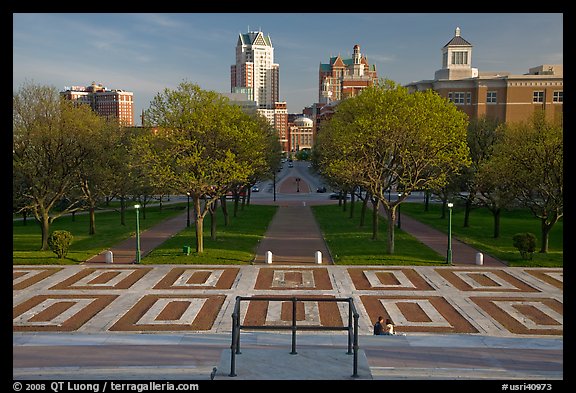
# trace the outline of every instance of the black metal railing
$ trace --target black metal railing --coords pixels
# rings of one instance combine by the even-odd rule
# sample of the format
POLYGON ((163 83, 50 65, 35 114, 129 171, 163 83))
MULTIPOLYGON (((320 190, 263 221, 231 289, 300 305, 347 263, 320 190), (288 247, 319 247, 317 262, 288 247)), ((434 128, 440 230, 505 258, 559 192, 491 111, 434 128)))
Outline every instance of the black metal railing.
POLYGON ((290 354, 297 354, 296 349, 296 331, 301 330, 334 331, 344 330, 348 332, 348 341, 347 354, 353 355, 353 378, 358 378, 358 325, 359 315, 357 311, 352 298, 304 297, 258 296, 249 297, 237 296, 232 317, 231 369, 229 376, 236 377, 236 354, 241 354, 240 347, 240 333, 241 329, 259 330, 292 330, 292 349, 290 354), (292 321, 291 325, 244 325, 240 323, 240 305, 242 301, 292 301, 292 321), (330 302, 344 302, 348 303, 348 326, 323 326, 297 325, 296 312, 296 303, 305 301, 330 302))

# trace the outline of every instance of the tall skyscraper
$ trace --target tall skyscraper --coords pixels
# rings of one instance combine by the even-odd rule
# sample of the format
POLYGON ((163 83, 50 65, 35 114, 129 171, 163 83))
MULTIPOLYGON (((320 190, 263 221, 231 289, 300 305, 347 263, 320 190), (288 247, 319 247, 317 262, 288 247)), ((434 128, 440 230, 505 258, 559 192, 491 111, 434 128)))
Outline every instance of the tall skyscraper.
POLYGON ((283 151, 288 151, 287 103, 279 100, 279 65, 274 62, 274 49, 269 35, 265 35, 260 31, 250 31, 247 33, 239 34, 236 46, 236 63, 231 66, 231 93, 241 93, 246 94, 247 100, 256 102, 257 111, 268 119, 271 125, 277 130, 283 151))
POLYGON ((113 117, 118 118, 121 124, 125 126, 134 126, 133 99, 133 92, 117 89, 108 89, 101 84, 93 82, 89 87, 77 86, 65 87, 65 90, 60 93, 64 98, 89 105, 98 114, 105 117, 113 117))
POLYGON ((243 34, 239 34, 236 49, 236 64, 231 66, 231 93, 238 92, 238 89, 247 89, 249 92, 249 99, 257 102, 258 109, 273 109, 279 97, 279 65, 274 62, 274 50, 270 36, 266 36, 260 31, 253 31, 243 34))

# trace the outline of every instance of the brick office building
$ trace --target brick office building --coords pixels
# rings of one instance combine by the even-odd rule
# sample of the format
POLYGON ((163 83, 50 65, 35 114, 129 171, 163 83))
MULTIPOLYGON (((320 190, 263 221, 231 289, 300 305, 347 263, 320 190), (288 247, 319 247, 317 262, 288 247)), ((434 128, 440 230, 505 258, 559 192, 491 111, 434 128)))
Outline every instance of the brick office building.
POLYGON ((339 55, 335 57, 331 57, 329 63, 321 63, 319 69, 319 103, 325 104, 331 101, 336 101, 355 96, 362 90, 367 87, 372 86, 377 80, 377 73, 375 65, 369 65, 367 57, 361 54, 360 45, 355 45, 353 49, 353 54, 352 58, 343 58, 339 55))
POLYGON ((93 83, 89 86, 75 86, 67 87, 60 93, 64 98, 89 105, 93 111, 102 116, 109 118, 113 117, 118 119, 123 126, 134 126, 133 92, 117 89, 108 89, 101 84, 93 83))
POLYGON ((447 98, 455 104, 472 119, 479 118, 483 116, 502 122, 515 122, 527 120, 537 109, 543 109, 548 120, 562 120, 563 112, 563 66, 556 64, 546 64, 530 68, 526 74, 517 75, 506 72, 483 72, 471 67, 472 53, 472 45, 461 37, 460 29, 456 28, 455 35, 442 49, 442 68, 436 72, 434 80, 423 80, 407 84, 406 87, 411 91, 420 91, 430 89, 447 98))

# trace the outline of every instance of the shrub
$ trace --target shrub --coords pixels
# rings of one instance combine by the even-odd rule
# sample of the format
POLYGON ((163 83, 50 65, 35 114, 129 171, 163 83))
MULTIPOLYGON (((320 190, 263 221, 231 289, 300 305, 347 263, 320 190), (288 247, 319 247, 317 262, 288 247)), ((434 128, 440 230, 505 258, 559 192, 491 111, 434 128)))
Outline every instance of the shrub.
POLYGON ((532 233, 527 232, 525 233, 518 233, 513 236, 513 244, 519 251, 523 260, 531 260, 536 246, 536 236, 532 233))
POLYGON ((52 232, 48 239, 48 244, 51 250, 57 255, 59 259, 63 259, 67 254, 73 239, 73 235, 69 231, 63 230, 57 230, 52 232))

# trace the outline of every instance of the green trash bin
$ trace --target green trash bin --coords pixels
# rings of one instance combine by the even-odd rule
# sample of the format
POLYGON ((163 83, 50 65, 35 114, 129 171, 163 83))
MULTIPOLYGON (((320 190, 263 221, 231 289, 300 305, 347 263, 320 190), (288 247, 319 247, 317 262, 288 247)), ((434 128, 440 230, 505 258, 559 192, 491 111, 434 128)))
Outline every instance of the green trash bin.
POLYGON ((191 247, 189 246, 184 246, 183 249, 183 253, 186 255, 190 255, 191 249, 191 247))

